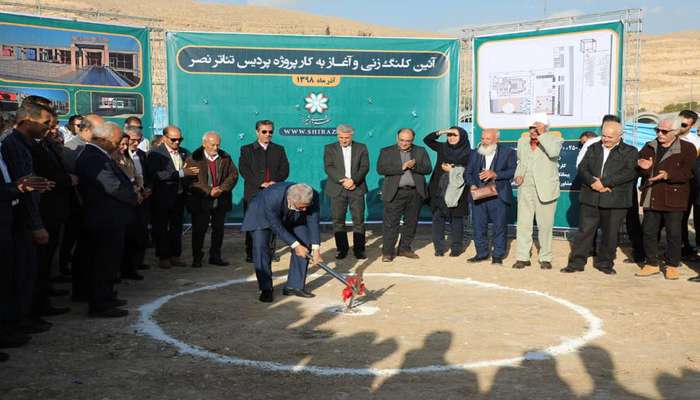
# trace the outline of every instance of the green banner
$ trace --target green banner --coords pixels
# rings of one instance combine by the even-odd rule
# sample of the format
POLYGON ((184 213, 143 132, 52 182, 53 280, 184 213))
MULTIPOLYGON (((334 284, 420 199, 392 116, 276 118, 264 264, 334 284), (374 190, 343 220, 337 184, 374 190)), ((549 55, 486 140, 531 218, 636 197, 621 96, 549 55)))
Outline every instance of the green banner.
MULTIPOLYGON (((369 220, 381 220, 382 209, 376 163, 380 148, 394 143, 397 130, 402 127, 411 127, 417 132, 416 143, 422 145, 422 137, 430 131, 456 124, 458 119, 459 67, 458 62, 459 41, 452 39, 402 39, 350 37, 227 34, 209 33, 167 33, 169 120, 183 130, 185 148, 192 150, 199 146, 204 132, 214 130, 222 134, 222 148, 238 160, 241 146, 256 141, 255 122, 262 119, 274 120, 275 126, 273 141, 285 147, 290 163, 290 180, 308 183, 320 191, 326 178, 323 166, 323 146, 335 141, 335 126, 350 123, 355 129, 355 140, 367 144, 370 155, 370 172, 368 179, 367 211, 369 220)), ((231 216, 236 221, 242 217, 242 186, 239 182, 234 192, 235 209, 231 216)), ((328 200, 324 195, 323 217, 329 219, 328 200)))
MULTIPOLYGON (((598 132, 602 117, 607 114, 622 115, 623 23, 612 22, 479 37, 474 40, 474 67, 473 132, 477 144, 484 128, 499 128, 501 141, 514 146, 521 135, 526 135, 531 115, 537 113, 547 113, 551 131, 566 139, 560 156, 560 169, 561 195, 558 201, 554 227, 567 228, 578 226, 578 206, 579 184, 576 179, 576 158, 579 149, 578 138, 582 132, 590 130, 598 132)), ((516 220, 513 212, 511 222, 516 220)))
POLYGON ((121 124, 129 116, 137 116, 142 119, 145 133, 150 134, 152 125, 149 35, 147 28, 102 24, 4 13, 0 13, 0 111, 7 113, 16 111, 23 98, 29 95, 40 95, 52 100, 61 120, 67 119, 70 115, 94 113, 121 124))

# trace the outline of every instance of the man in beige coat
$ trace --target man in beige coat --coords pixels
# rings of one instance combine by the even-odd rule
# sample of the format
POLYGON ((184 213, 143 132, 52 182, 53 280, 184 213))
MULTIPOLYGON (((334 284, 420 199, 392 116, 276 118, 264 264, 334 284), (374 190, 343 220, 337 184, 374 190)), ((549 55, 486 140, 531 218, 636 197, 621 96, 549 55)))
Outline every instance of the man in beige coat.
POLYGON ((559 165, 559 156, 563 140, 559 137, 548 132, 547 114, 535 114, 529 127, 529 135, 523 137, 518 141, 517 150, 518 165, 515 174, 514 182, 518 188, 517 231, 517 260, 512 268, 520 269, 530 266, 530 253, 532 246, 532 239, 533 219, 537 219, 538 233, 538 240, 540 245, 539 260, 542 269, 551 269, 552 251, 552 232, 557 200, 560 194, 559 165))

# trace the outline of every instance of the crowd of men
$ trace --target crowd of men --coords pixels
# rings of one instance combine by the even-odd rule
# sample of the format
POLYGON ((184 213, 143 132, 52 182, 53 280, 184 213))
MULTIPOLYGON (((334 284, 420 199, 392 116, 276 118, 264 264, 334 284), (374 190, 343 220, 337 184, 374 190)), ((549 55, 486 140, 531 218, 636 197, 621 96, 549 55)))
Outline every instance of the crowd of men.
MULTIPOLYGON (((143 137, 141 119, 130 116, 122 127, 95 114, 73 116, 61 127, 49 100, 33 95, 23 100, 14 120, 7 123, 0 138, 0 166, 3 180, 0 192, 0 347, 18 347, 30 341, 30 335, 47 331, 53 326, 42 317, 64 314, 70 309, 52 306, 51 297, 69 294, 52 286, 52 282, 72 282, 71 300, 87 303, 89 317, 112 318, 128 316, 127 301, 119 297, 114 285, 124 279, 143 280, 139 271, 150 267, 144 261, 147 246, 153 245, 160 269, 188 266, 181 256, 184 214, 187 208, 192 220, 192 268, 203 267, 205 235, 211 226, 208 265, 229 266, 222 254, 225 216, 233 208, 232 191, 242 175, 246 261, 254 264, 262 302, 274 301, 271 265, 279 239, 292 249, 288 279, 281 293, 288 296, 314 297, 305 287, 308 265, 321 262, 320 194, 307 184, 287 181, 290 166, 283 146, 272 142, 274 123, 268 119, 256 122, 256 141, 241 147, 238 164, 221 147, 221 136, 212 130, 203 134, 200 147, 191 152, 180 146, 184 136, 177 126, 168 126, 150 141, 143 137)), ((539 266, 551 270, 554 216, 560 192, 559 156, 563 142, 561 135, 549 131, 546 114, 533 115, 527 131, 518 141, 516 150, 499 142, 498 130, 483 129, 480 142, 473 151, 466 130, 456 126, 426 134, 423 142, 438 155, 434 167, 425 148, 414 144, 416 133, 408 127, 397 130, 395 144, 381 149, 375 168, 381 179, 383 211, 382 262, 390 263, 397 257, 419 258, 412 248, 421 208, 427 202, 431 208, 434 257, 459 257, 464 251, 464 222, 471 209, 476 253, 467 262, 500 265, 507 256, 507 214, 517 206, 516 259, 513 269, 531 266, 534 220, 537 224, 539 266)), ((690 133, 698 114, 684 110, 676 119, 659 121, 656 138, 639 150, 622 142, 622 126, 616 116, 604 116, 599 135, 584 131, 577 166, 581 184, 579 233, 563 273, 582 272, 590 255, 595 255, 594 268, 613 275, 619 228, 624 220, 633 246, 633 260, 642 266, 636 276, 647 277, 663 273, 666 279, 677 280, 681 259, 700 261, 694 246, 690 244, 687 226, 690 210, 700 207, 700 137, 690 133), (665 255, 658 247, 665 230, 665 255), (644 215, 640 223, 639 205, 644 215)), ((324 147, 325 193, 330 203, 337 260, 349 257, 351 243, 345 228, 348 210, 352 219, 352 254, 357 259, 366 259, 365 215, 366 179, 371 167, 367 145, 354 141, 352 125, 337 126, 337 141, 324 147)))

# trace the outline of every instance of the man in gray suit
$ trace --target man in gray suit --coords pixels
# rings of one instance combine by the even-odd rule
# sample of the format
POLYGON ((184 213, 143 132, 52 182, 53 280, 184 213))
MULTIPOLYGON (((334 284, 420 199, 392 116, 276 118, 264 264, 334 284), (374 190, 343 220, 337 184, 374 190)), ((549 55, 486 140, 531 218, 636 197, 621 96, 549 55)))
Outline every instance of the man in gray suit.
POLYGON ((328 177, 325 186, 325 193, 330 197, 331 211, 337 252, 336 259, 345 259, 349 250, 349 245, 345 228, 345 220, 348 206, 352 217, 353 227, 353 251, 356 259, 365 259, 365 228, 364 224, 366 184, 365 179, 369 169, 368 151, 365 144, 354 142, 353 137, 354 129, 349 125, 339 125, 336 130, 338 142, 326 145, 324 149, 324 168, 328 177))
POLYGON ((398 236, 401 217, 405 217, 398 249, 398 255, 415 259, 420 257, 410 249, 415 234, 420 210, 423 202, 428 196, 425 176, 432 172, 431 162, 427 153, 423 147, 413 145, 415 134, 411 128, 401 128, 397 134, 397 144, 382 149, 377 163, 377 172, 385 177, 382 187, 382 197, 384 205, 383 223, 384 227, 383 238, 382 262, 392 262, 394 257, 394 249, 398 236))

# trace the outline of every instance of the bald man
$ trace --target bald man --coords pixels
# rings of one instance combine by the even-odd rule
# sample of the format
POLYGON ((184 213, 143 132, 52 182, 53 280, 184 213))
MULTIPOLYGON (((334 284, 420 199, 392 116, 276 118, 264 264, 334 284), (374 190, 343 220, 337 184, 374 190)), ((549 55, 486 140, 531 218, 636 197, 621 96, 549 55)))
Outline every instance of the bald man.
POLYGON ((232 191, 238 179, 238 171, 230 155, 221 149, 221 137, 217 132, 211 131, 205 133, 202 138, 202 145, 193 152, 191 156, 185 163, 198 168, 198 173, 190 188, 190 194, 186 201, 187 208, 192 215, 192 230, 193 268, 200 268, 202 264, 204 238, 210 223, 212 228, 211 241, 209 252, 209 264, 223 266, 230 264, 222 258, 221 250, 223 239, 223 232, 226 213, 232 209, 232 191))
POLYGON ((633 202, 633 187, 637 178, 637 149, 622 142, 622 125, 617 122, 605 122, 602 128, 601 141, 590 146, 578 167, 577 173, 581 180, 579 233, 575 241, 568 264, 561 272, 570 273, 583 271, 594 244, 595 234, 598 228, 601 228, 602 236, 594 266, 597 270, 610 275, 615 274, 614 264, 619 228, 633 202))

